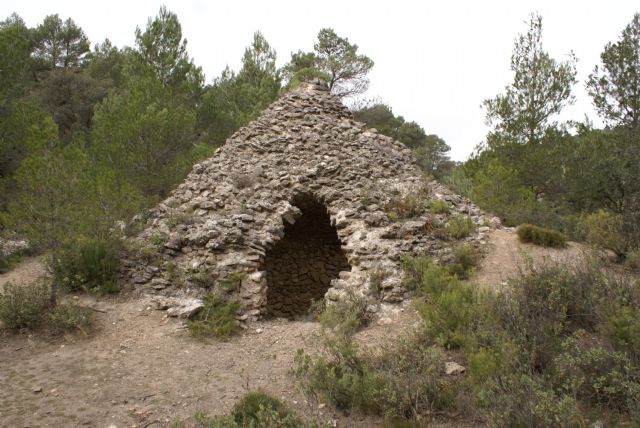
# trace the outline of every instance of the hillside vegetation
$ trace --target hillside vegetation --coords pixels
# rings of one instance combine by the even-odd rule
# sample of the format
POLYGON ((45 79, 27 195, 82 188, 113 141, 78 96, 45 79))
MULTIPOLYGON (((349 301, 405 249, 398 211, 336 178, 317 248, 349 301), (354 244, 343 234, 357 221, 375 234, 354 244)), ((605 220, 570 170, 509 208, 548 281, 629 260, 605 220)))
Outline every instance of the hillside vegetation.
MULTIPOLYGON (((364 302, 356 296, 333 305, 315 305, 318 324, 300 329, 305 335, 320 328, 313 348, 296 337, 282 347, 294 364, 285 386, 285 366, 263 354, 287 335, 287 326, 252 347, 263 370, 277 365, 278 386, 292 391, 299 386, 309 404, 322 408, 327 405, 344 415, 357 414, 391 426, 420 426, 430 421, 497 426, 630 426, 640 420, 640 222, 640 14, 635 15, 616 40, 607 44, 585 85, 605 126, 599 130, 589 122, 557 122, 558 114, 575 100, 576 57, 558 62, 542 48, 542 17, 533 13, 526 30, 516 38, 511 63, 513 79, 501 93, 483 103, 491 129, 469 160, 460 164, 450 161, 448 143, 381 103, 357 100, 351 105, 355 118, 410 147, 421 169, 517 229, 521 242, 562 250, 569 240, 586 242, 597 250, 587 264, 530 266, 500 287, 472 282, 481 255, 472 246, 457 246, 446 264, 423 257, 402 259, 404 286, 414 294, 415 322, 394 333, 394 338, 367 347, 358 338, 371 321, 364 302)), ((32 29, 15 13, 0 24, 0 274, 13 268, 24 254, 45 256, 49 275, 28 284, 5 283, 0 290, 0 319, 4 331, 89 335, 101 329, 92 327, 93 318, 105 315, 102 328, 119 336, 114 326, 124 318, 129 329, 139 323, 130 313, 149 315, 131 303, 127 314, 111 315, 86 303, 123 289, 118 279, 121 258, 130 250, 124 237, 136 233, 136 219, 180 183, 194 164, 208 156, 286 90, 309 78, 324 80, 334 96, 351 97, 364 93, 374 61, 328 27, 319 31, 313 51, 293 53, 284 68, 276 67, 276 52, 258 31, 244 52, 240 70, 226 69, 208 84, 201 69, 189 55, 178 17, 164 7, 141 28, 136 28, 134 47, 115 47, 107 39, 91 49, 89 40, 73 20, 50 15, 32 29), (4 242, 28 241, 30 248, 10 252, 4 242)), ((325 426, 321 419, 299 415, 285 403, 258 390, 241 398, 226 417, 196 413, 188 422, 201 426, 325 426)), ((233 367, 241 352, 233 347, 237 307, 210 300, 205 310, 189 323, 193 336, 231 337, 223 363, 233 367)), ((477 227, 468 217, 460 216, 446 224, 447 236, 464 239, 477 227)), ((199 364, 210 365, 211 349, 180 336, 171 345, 201 351, 199 364)), ((102 343, 105 356, 120 345, 118 356, 127 354, 127 343, 102 343)), ((432 214, 447 214, 450 208, 445 201, 428 206, 432 214)), ((134 371, 147 366, 149 349, 136 356, 134 371)), ((61 350, 71 367, 77 367, 76 355, 61 350)), ((29 415, 19 402, 11 402, 12 411, 29 415)), ((79 345, 87 362, 96 356, 79 345)), ((144 321, 145 328, 155 328, 160 320, 144 321)), ((153 336, 155 351, 165 342, 153 336)), ((150 246, 148 262, 159 256, 150 246)), ((1 353, 9 361, 13 355, 7 347, 1 353)), ((193 376, 196 365, 191 365, 185 376, 193 376)), ((176 356, 162 354, 166 364, 176 356)), ((12 379, 21 379, 22 373, 11 372, 12 379)), ((188 377, 193 385, 203 379, 188 377)))

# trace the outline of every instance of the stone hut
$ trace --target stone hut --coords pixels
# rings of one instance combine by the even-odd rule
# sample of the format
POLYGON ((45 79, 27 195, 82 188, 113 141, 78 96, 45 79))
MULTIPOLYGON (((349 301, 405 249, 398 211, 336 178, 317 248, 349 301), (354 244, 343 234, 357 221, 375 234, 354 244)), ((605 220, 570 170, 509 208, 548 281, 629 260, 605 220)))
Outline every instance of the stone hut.
POLYGON ((383 302, 399 302, 406 297, 400 264, 403 257, 425 255, 440 259, 448 257, 453 243, 443 230, 452 216, 466 215, 479 227, 466 241, 481 242, 489 224, 477 207, 438 184, 423 177, 410 152, 404 145, 353 120, 351 113, 321 85, 306 83, 276 101, 254 121, 234 134, 210 159, 196 165, 186 179, 163 202, 138 218, 143 230, 133 239, 138 252, 127 264, 129 278, 142 291, 169 296, 202 294, 204 289, 222 289, 235 294, 243 307, 241 319, 272 317, 296 318, 307 313, 312 302, 324 298, 334 302, 349 293, 366 297, 373 312, 383 302), (444 199, 451 208, 450 213, 434 214, 429 211, 429 200, 444 199))

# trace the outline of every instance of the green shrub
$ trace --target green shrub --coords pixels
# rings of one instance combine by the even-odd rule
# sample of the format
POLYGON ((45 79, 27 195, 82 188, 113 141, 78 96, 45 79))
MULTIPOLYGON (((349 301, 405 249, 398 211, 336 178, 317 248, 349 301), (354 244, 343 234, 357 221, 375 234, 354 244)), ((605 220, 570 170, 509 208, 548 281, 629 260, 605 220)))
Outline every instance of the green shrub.
POLYGON ((370 318, 367 309, 367 303, 365 299, 357 295, 353 291, 348 291, 342 299, 330 304, 326 304, 323 311, 317 314, 317 318, 324 330, 329 330, 341 336, 350 336, 362 327, 368 324, 370 318))
POLYGON ((67 303, 65 304, 58 305, 49 311, 46 318, 47 322, 47 327, 52 334, 61 334, 68 331, 79 330, 86 336, 91 326, 91 317, 92 313, 90 309, 78 306, 78 305, 67 303))
POLYGON ((214 293, 210 293, 203 298, 203 307, 192 320, 187 321, 187 326, 192 336, 201 339, 208 336, 213 336, 222 339, 229 337, 237 325, 236 318, 236 314, 240 308, 240 304, 232 300, 226 300, 214 293))
POLYGON ((475 225, 470 217, 466 216, 454 216, 449 219, 445 227, 447 232, 452 238, 457 239, 465 238, 466 237, 473 233, 475 229, 475 225))
POLYGON ((450 212, 450 204, 443 200, 430 200, 428 206, 430 211, 434 214, 449 214, 450 212))
POLYGON ((235 272, 226 276, 218 281, 218 285, 221 291, 223 291, 227 293, 231 293, 237 291, 240 287, 242 282, 245 278, 247 274, 240 272, 235 272))
POLYGON ((71 291, 95 291, 103 293, 113 293, 119 290, 117 279, 123 247, 122 242, 118 239, 90 238, 68 245, 60 251, 57 259, 52 264, 53 278, 56 283, 71 291))
POLYGON ((468 329, 473 320, 475 314, 474 307, 473 290, 468 286, 460 284, 455 288, 428 295, 426 302, 416 302, 416 308, 420 315, 425 321, 427 329, 430 335, 436 339, 439 345, 449 349, 459 348, 464 345, 467 335, 468 329))
POLYGON ((0 255, 0 274, 8 272, 12 269, 21 261, 25 254, 26 253, 14 253, 6 256, 0 255))
POLYGON ((599 344, 597 338, 587 334, 583 331, 578 331, 562 343, 562 352, 554 360, 554 380, 560 387, 572 396, 596 406, 603 406, 609 409, 614 409, 627 413, 640 412, 640 373, 628 358, 626 354, 608 349, 599 344))
POLYGON ((192 210, 187 211, 174 213, 167 218, 167 226, 172 229, 179 225, 191 225, 195 222, 195 218, 194 214, 192 210))
POLYGON ((339 347, 329 345, 327 356, 311 357, 302 350, 298 351, 294 359, 295 365, 294 374, 301 384, 305 394, 315 400, 321 398, 332 403, 339 409, 349 411, 355 409, 369 413, 418 421, 421 416, 432 411, 454 409, 457 390, 456 379, 448 379, 444 374, 444 354, 440 348, 430 345, 427 338, 420 332, 410 332, 383 346, 379 352, 358 349, 351 341, 343 341, 339 347))
POLYGON ((460 281, 449 273, 449 269, 445 266, 431 264, 431 265, 422 270, 420 277, 419 290, 422 295, 428 297, 450 291, 458 288, 461 286, 460 281))
POLYGON ((490 419, 491 425, 497 427, 525 427, 538 428, 570 426, 575 414, 576 406, 575 400, 565 394, 559 396, 540 379, 528 374, 513 373, 500 377, 498 382, 494 383, 494 392, 491 398, 490 419))
POLYGON ((634 250, 627 252, 625 260, 625 265, 630 269, 634 271, 640 271, 640 249, 634 249, 634 250))
POLYGON ((186 274, 186 279, 192 284, 198 287, 206 289, 212 289, 215 284, 215 278, 213 275, 212 271, 208 269, 203 269, 205 270, 191 271, 186 274))
POLYGON ((459 386, 457 380, 444 374, 445 362, 445 355, 441 348, 430 343, 429 339, 420 331, 414 331, 402 335, 388 344, 383 344, 381 351, 371 359, 371 366, 377 373, 381 374, 383 389, 376 395, 380 396, 384 414, 390 416, 410 419, 416 422, 423 415, 433 412, 445 410, 454 410, 456 406, 456 397, 459 386))
POLYGON ((559 232, 553 230, 542 228, 529 224, 523 224, 517 227, 517 234, 520 241, 546 247, 556 247, 560 248, 566 246, 566 236, 559 232))
POLYGON ((417 193, 409 193, 405 194, 392 194, 389 200, 385 207, 389 219, 393 221, 399 219, 403 219, 420 216, 424 209, 424 195, 417 193))
POLYGON ((28 329, 32 329, 41 325, 51 307, 50 294, 50 288, 45 282, 37 282, 31 284, 17 285, 10 283, 5 284, 4 291, 0 296, 0 319, 4 324, 5 328, 12 330, 28 329))
POLYGON ((293 373, 300 383, 305 394, 317 400, 319 396, 332 403, 339 409, 344 410, 358 409, 375 413, 382 413, 384 381, 382 374, 376 372, 370 368, 364 358, 359 354, 351 341, 336 346, 328 347, 329 356, 313 358, 301 349, 298 350, 294 358, 294 368, 293 373))
POLYGON ((406 289, 411 290, 415 290, 419 288, 421 283, 422 273, 433 264, 432 260, 428 257, 403 257, 400 263, 404 273, 403 278, 403 284, 406 289))
POLYGON ((252 427, 257 428, 261 427, 268 428, 292 428, 305 427, 312 428, 321 426, 314 420, 304 420, 296 414, 282 401, 270 396, 261 390, 248 392, 234 407, 229 415, 221 416, 210 418, 201 412, 196 413, 194 418, 201 428, 247 428, 252 427))
POLYGON ((625 306, 616 308, 604 323, 602 329, 604 334, 614 346, 617 349, 625 352, 638 364, 640 364, 640 309, 636 306, 634 307, 625 306))
POLYGON ((0 319, 6 328, 12 330, 28 329, 33 330, 43 327, 53 334, 59 334, 69 331, 77 330, 82 331, 86 336, 91 324, 91 311, 73 304, 63 304, 52 306, 50 298, 51 294, 50 286, 43 282, 30 283, 32 284, 16 285, 10 283, 5 285, 4 292, 0 297, 0 319))
POLYGON ((452 254, 452 258, 448 265, 448 269, 451 274, 456 276, 460 279, 468 279, 473 269, 477 266, 480 256, 478 251, 474 246, 469 244, 470 245, 460 245, 455 247, 452 254))
POLYGON ((527 272, 521 277, 511 281, 512 293, 508 296, 501 295, 496 298, 493 310, 503 328, 519 345, 524 353, 522 357, 532 370, 541 370, 546 368, 553 357, 559 350, 563 338, 575 328, 592 328, 596 322, 594 293, 588 282, 578 283, 574 275, 562 267, 545 267, 540 270, 527 272))
POLYGON ((261 391, 255 391, 247 394, 234 406, 231 415, 237 424, 243 427, 248 426, 263 427, 298 428, 302 423, 301 419, 291 411, 285 403, 277 399, 272 397, 261 391))
POLYGON ((602 209, 598 211, 590 214, 585 214, 581 216, 578 222, 579 233, 586 241, 590 243, 612 251, 622 260, 629 249, 630 244, 624 236, 623 232, 624 222, 622 216, 602 209))

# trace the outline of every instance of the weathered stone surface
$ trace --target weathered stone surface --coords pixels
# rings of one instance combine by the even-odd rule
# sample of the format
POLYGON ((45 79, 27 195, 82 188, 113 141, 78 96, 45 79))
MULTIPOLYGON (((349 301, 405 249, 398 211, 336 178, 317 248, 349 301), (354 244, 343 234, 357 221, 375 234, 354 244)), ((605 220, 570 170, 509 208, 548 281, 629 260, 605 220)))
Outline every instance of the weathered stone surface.
MULTIPOLYGON (((435 231, 436 224, 445 224, 449 216, 466 214, 479 226, 499 227, 499 219, 488 219, 472 202, 451 192, 437 182, 424 180, 410 152, 405 146, 354 121, 351 114, 338 99, 316 85, 304 84, 275 102, 248 126, 239 130, 209 159, 194 166, 188 177, 162 202, 137 219, 147 218, 144 230, 134 240, 142 250, 138 256, 126 264, 129 277, 139 287, 167 295, 200 295, 203 291, 170 279, 188 276, 196 270, 208 269, 210 276, 220 281, 232 274, 245 274, 239 290, 234 290, 249 318, 265 315, 284 316, 303 315, 311 301, 324 297, 330 300, 339 300, 350 291, 369 299, 372 307, 378 302, 401 302, 408 294, 402 283, 401 257, 427 255, 441 261, 450 255, 452 244, 435 231), (451 213, 434 216, 426 209, 428 199, 445 199, 451 206, 451 213), (370 292, 370 273, 383 268, 385 275, 376 294, 370 292), (398 200, 419 201, 406 214, 399 205, 398 200), (151 267, 149 255, 159 247, 159 253, 151 267), (157 246, 159 235, 164 242, 157 246)), ((466 239, 477 244, 485 233, 483 229, 466 239)))

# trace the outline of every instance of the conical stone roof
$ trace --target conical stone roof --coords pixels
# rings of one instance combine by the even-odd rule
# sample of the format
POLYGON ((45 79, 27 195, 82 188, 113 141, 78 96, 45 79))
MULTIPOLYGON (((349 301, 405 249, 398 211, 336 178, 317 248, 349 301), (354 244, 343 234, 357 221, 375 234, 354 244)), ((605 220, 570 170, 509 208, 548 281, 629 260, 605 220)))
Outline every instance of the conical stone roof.
MULTIPOLYGON (((201 294, 205 288, 231 288, 243 306, 244 318, 288 314, 282 307, 269 309, 270 288, 276 281, 297 283, 291 294, 304 294, 315 280, 326 283, 320 293, 330 300, 336 300, 351 292, 368 298, 373 311, 377 302, 399 302, 406 297, 400 262, 404 256, 429 255, 437 259, 447 258, 452 244, 441 229, 452 215, 466 214, 478 225, 487 224, 482 212, 467 200, 451 193, 435 181, 426 181, 406 146, 355 121, 349 111, 321 85, 304 84, 280 98, 250 124, 237 132, 209 159, 196 165, 186 179, 165 200, 144 215, 143 230, 134 240, 138 249, 136 256, 127 264, 129 277, 140 290, 164 294, 201 294), (427 202, 432 199, 444 199, 452 206, 450 214, 431 214, 427 202), (324 259, 315 258, 315 253, 327 251, 324 259), (339 240, 328 237, 329 233, 337 234, 339 240), (238 281, 234 287, 229 287, 229 280, 238 281)), ((480 227, 467 241, 482 242, 487 227, 480 227)), ((293 296, 277 303, 299 306, 300 302, 293 296)))

